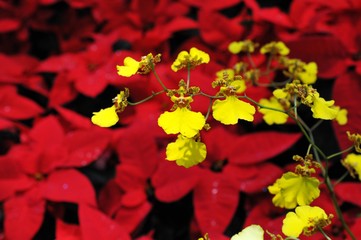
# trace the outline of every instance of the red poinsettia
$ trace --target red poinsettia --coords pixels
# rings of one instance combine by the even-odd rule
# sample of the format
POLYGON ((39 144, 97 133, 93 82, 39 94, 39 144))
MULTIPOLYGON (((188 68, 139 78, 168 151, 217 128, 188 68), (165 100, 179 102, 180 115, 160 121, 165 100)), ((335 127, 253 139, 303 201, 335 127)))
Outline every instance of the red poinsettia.
POLYGON ((42 223, 47 201, 62 202, 70 202, 80 204, 87 204, 92 206, 96 206, 94 189, 87 178, 73 167, 82 167, 96 160, 108 146, 110 141, 110 137, 109 132, 96 128, 69 132, 65 132, 57 119, 53 116, 49 116, 36 122, 33 128, 26 134, 22 135, 22 143, 12 147, 6 155, 2 156, 0 161, 2 174, 0 175, 1 199, 4 203, 5 220, 4 225, 6 237, 10 239, 30 239, 38 230, 42 223), (22 231, 17 230, 19 225, 24 226, 22 231), (92 141, 88 141, 91 137, 92 141))

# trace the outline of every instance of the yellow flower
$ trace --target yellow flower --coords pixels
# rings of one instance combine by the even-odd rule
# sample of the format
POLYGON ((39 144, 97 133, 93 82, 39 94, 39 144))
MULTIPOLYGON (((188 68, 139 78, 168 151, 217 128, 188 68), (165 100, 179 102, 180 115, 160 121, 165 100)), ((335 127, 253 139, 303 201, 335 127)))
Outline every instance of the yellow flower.
POLYGON ((188 68, 192 69, 197 66, 204 63, 208 63, 210 60, 210 58, 208 54, 194 47, 192 47, 189 53, 186 51, 181 51, 178 55, 176 59, 171 66, 171 69, 176 72, 180 69, 190 67, 188 68))
POLYGON ((292 172, 288 172, 283 174, 281 178, 277 179, 273 185, 268 187, 269 192, 275 195, 272 200, 275 206, 290 209, 294 208, 298 205, 308 205, 315 199, 320 195, 320 191, 318 187, 320 183, 317 178, 313 177, 302 176, 292 172))
POLYGON ((312 84, 316 82, 317 78, 317 74, 318 68, 317 70, 317 65, 315 62, 311 62, 307 64, 304 64, 303 69, 303 71, 297 74, 297 78, 299 78, 303 83, 308 84, 312 84))
POLYGON ((166 152, 166 159, 170 161, 176 161, 176 165, 183 166, 186 168, 196 165, 200 163, 205 159, 206 155, 206 146, 204 143, 196 141, 192 138, 188 138, 180 134, 179 134, 176 141, 167 145, 166 152))
POLYGON ((140 61, 136 61, 136 60, 130 57, 126 57, 124 60, 124 66, 121 66, 117 65, 116 67, 118 71, 118 75, 126 77, 129 77, 136 74, 136 73, 145 74, 149 73, 154 67, 155 64, 160 62, 161 60, 161 54, 158 54, 154 56, 152 55, 154 54, 150 53, 145 56, 142 56, 140 61))
POLYGON ((360 181, 361 181, 361 155, 352 153, 351 153, 346 156, 346 157, 342 162, 342 163, 349 171, 352 177, 356 177, 355 175, 357 174, 360 181))
POLYGON ((228 50, 233 54, 237 54, 242 51, 243 52, 250 52, 250 53, 254 52, 256 45, 250 40, 247 40, 243 41, 239 41, 231 42, 228 47, 228 50))
POLYGON ((246 102, 239 100, 236 96, 232 95, 228 96, 227 95, 225 100, 221 100, 217 99, 213 104, 212 107, 214 120, 215 119, 219 121, 223 124, 228 125, 233 124, 237 124, 239 118, 240 119, 248 121, 253 121, 254 117, 253 116, 255 113, 255 107, 250 104, 246 102))
POLYGON ((352 142, 353 142, 356 152, 361 153, 361 135, 357 133, 356 134, 352 134, 348 131, 345 133, 347 133, 348 139, 352 142))
POLYGON ((129 91, 126 87, 125 90, 120 92, 116 97, 112 99, 113 105, 113 106, 103 109, 102 109, 98 112, 93 112, 93 115, 91 119, 92 123, 101 127, 110 127, 116 124, 119 120, 118 114, 124 111, 128 104, 128 103, 127 99, 129 95, 129 91))
POLYGON ((298 238, 302 232, 305 236, 310 236, 319 230, 319 228, 323 228, 331 223, 332 215, 327 216, 324 210, 319 207, 315 206, 316 207, 308 206, 300 206, 295 209, 295 212, 288 212, 283 222, 282 231, 285 236, 298 238))
POLYGON ((335 119, 339 125, 343 125, 347 124, 348 119, 347 116, 348 112, 347 109, 342 109, 338 106, 334 106, 333 108, 337 111, 337 114, 335 119))
POLYGON ((113 105, 113 106, 103 109, 102 109, 98 112, 93 112, 94 115, 93 115, 91 119, 92 123, 101 127, 110 127, 116 124, 119 120, 119 119, 118 115, 116 111, 116 107, 113 105))
POLYGON ((258 225, 250 225, 237 234, 233 235, 230 240, 263 240, 264 238, 264 230, 258 225))
POLYGON ((274 54, 278 54, 283 56, 288 55, 290 51, 289 49, 283 42, 279 41, 277 42, 271 42, 267 44, 264 45, 260 50, 261 53, 264 54, 269 53, 274 54))
POLYGON ((118 73, 118 75, 126 77, 129 77, 136 74, 137 73, 140 66, 140 62, 130 57, 126 57, 124 60, 124 66, 120 66, 118 65, 116 66, 118 73))
POLYGON ((205 124, 205 119, 203 115, 199 112, 194 112, 185 107, 180 108, 178 107, 175 111, 171 112, 167 111, 160 115, 158 119, 158 125, 163 128, 164 131, 168 134, 176 134, 180 133, 186 137, 191 138, 195 136, 203 127, 205 124))
POLYGON ((320 95, 319 94, 315 94, 313 97, 313 103, 311 107, 311 111, 313 112, 313 117, 315 118, 327 120, 331 120, 336 118, 338 112, 337 110, 333 108, 334 100, 327 101, 323 98, 318 96, 320 95))
MULTIPOLYGON (((273 110, 265 108, 260 108, 259 111, 263 114, 264 114, 263 118, 268 125, 277 124, 283 124, 287 122, 288 116, 286 113, 273 110)), ((274 97, 271 97, 270 100, 266 99, 260 99, 260 104, 266 107, 268 107, 281 110, 282 111, 284 110, 282 106, 278 100, 274 97)))

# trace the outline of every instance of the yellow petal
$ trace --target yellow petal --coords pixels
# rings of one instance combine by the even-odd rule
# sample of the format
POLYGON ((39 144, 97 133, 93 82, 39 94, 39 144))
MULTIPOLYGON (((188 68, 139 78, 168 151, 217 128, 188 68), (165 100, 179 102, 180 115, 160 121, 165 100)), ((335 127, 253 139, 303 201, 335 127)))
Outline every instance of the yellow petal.
POLYGON ((233 96, 229 96, 224 100, 219 100, 219 99, 214 102, 212 106, 213 114, 214 119, 215 119, 226 125, 235 124, 237 124, 239 119, 245 120, 248 121, 253 121, 254 117, 253 116, 255 112, 255 107, 250 104, 246 102, 239 100, 237 97, 233 96))
POLYGON ((198 164, 204 160, 206 156, 206 145, 201 142, 196 142, 193 138, 189 138, 179 135, 176 141, 172 143, 169 143, 166 149, 166 155, 167 155, 166 159, 170 161, 176 161, 177 165, 186 167, 187 168, 198 164))
POLYGON ((102 109, 98 112, 94 112, 93 115, 91 119, 92 123, 101 127, 110 127, 116 124, 119 120, 119 118, 116 112, 116 109, 114 105, 113 106, 108 108, 102 109))
POLYGON ((318 179, 313 177, 306 177, 296 174, 292 172, 288 172, 283 174, 281 178, 277 179, 273 186, 267 187, 270 193, 275 195, 272 200, 275 206, 290 209, 294 208, 298 205, 308 205, 315 199, 320 195, 319 185, 320 183, 318 179))
MULTIPOLYGON (((258 110, 263 114, 264 114, 263 118, 268 125, 277 124, 283 124, 287 122, 288 116, 286 113, 281 112, 265 108, 262 108, 258 110)), ((276 109, 283 110, 283 107, 275 97, 271 97, 270 100, 266 99, 260 99, 260 104, 266 107, 268 107, 276 109)))
POLYGON ((117 65, 116 67, 118 71, 118 75, 126 77, 129 77, 137 73, 137 72, 139 68, 139 62, 134 59, 130 57, 126 57, 124 60, 124 66, 121 66, 117 65))
POLYGON ((195 136, 203 127, 205 123, 205 119, 203 115, 199 112, 193 112, 186 108, 178 108, 172 112, 167 111, 160 115, 158 119, 158 125, 163 128, 164 131, 168 134, 176 134, 180 133, 186 137, 191 138, 195 136))
POLYGON ((238 42, 235 41, 235 42, 230 43, 228 47, 228 50, 233 54, 238 54, 241 50, 244 43, 242 41, 238 42))
POLYGON ((358 176, 360 181, 361 181, 361 155, 352 153, 349 153, 344 160, 344 164, 345 163, 351 167, 355 170, 358 176))
POLYGON ((200 63, 209 63, 210 59, 209 54, 194 47, 193 46, 190 50, 190 54, 191 58, 196 59, 201 59, 200 63))
POLYGON ((293 212, 288 212, 283 222, 282 230, 283 234, 289 237, 293 237, 298 238, 301 233, 302 233, 303 229, 305 226, 304 222, 293 212))
POLYGON ((242 230, 241 232, 232 236, 230 240, 263 240, 264 238, 264 230, 258 225, 250 225, 242 230))
POLYGON ((331 120, 336 118, 337 114, 338 111, 332 107, 334 103, 334 101, 333 100, 327 101, 324 99, 320 97, 314 97, 313 102, 313 107, 312 105, 311 110, 313 113, 313 117, 318 119, 331 120))

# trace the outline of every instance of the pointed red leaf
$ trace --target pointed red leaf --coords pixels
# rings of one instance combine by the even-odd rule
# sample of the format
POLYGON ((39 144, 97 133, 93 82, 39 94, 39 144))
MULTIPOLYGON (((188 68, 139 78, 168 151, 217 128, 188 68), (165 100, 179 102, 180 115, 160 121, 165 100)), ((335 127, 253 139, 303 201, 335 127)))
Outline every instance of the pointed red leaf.
POLYGON ((21 170, 14 159, 11 158, 7 156, 0 156, 0 201, 1 201, 8 197, 12 195, 17 191, 24 190, 30 187, 34 182, 21 172, 21 170))
POLYGON ((1 19, 0 20, 0 33, 3 33, 17 30, 20 26, 20 21, 15 19, 7 18, 3 18, 1 19))
POLYGON ((250 171, 255 170, 257 171, 256 175, 251 178, 239 181, 240 183, 240 190, 247 193, 257 193, 264 192, 268 186, 273 184, 276 180, 278 178, 282 175, 283 172, 282 169, 273 164, 269 163, 260 163, 262 164, 253 165, 250 167, 248 167, 250 171))
POLYGON ((199 180, 199 172, 197 168, 186 169, 182 167, 176 165, 175 163, 164 160, 154 174, 151 180, 153 185, 155 189, 155 194, 158 200, 165 202, 173 202, 178 200, 185 196, 188 193, 193 190, 199 180))
POLYGON ((56 239, 59 240, 82 240, 81 231, 80 233, 80 228, 78 225, 70 224, 64 222, 59 219, 57 219, 56 222, 56 239))
POLYGON ((60 106, 55 107, 55 108, 61 117, 66 121, 68 127, 69 126, 75 129, 86 129, 91 127, 92 125, 90 119, 79 114, 74 111, 68 109, 60 106))
POLYGON ((45 210, 45 200, 41 198, 41 196, 37 190, 38 189, 34 189, 21 195, 19 195, 8 200, 4 204, 4 212, 5 216, 4 227, 5 235, 7 239, 21 240, 26 239, 32 239, 39 229, 43 221, 44 214, 45 210), (19 226, 21 226, 21 231, 19 230, 19 226))
POLYGON ((361 76, 351 72, 350 73, 346 73, 337 78, 333 88, 333 92, 332 96, 335 101, 335 105, 345 108, 348 112, 347 116, 348 120, 347 124, 342 126, 335 121, 332 122, 335 133, 339 143, 341 149, 345 149, 352 145, 352 142, 349 141, 347 136, 346 131, 350 131, 352 133, 361 133, 361 119, 360 104, 361 80, 361 76))
POLYGON ((125 229, 124 229, 114 221, 108 217, 98 210, 82 203, 79 207, 79 217, 81 232, 83 239, 92 240, 107 239, 122 240, 126 240, 131 239, 125 229))
POLYGON ((237 208, 239 199, 239 188, 237 182, 225 175, 204 170, 200 181, 194 190, 194 210, 196 219, 202 233, 208 232, 211 237, 214 234, 222 234, 230 222, 237 208))
POLYGON ((283 39, 286 41, 286 45, 290 48, 290 57, 298 58, 305 62, 309 62, 313 61, 317 63, 318 69, 318 76, 325 78, 332 78, 337 76, 344 72, 351 63, 349 59, 349 55, 344 47, 338 39, 331 35, 327 35, 323 36, 302 36, 295 39, 287 40, 289 39, 283 39))
POLYGON ((52 107, 62 105, 69 102, 73 100, 77 95, 78 94, 73 85, 73 82, 69 79, 67 74, 61 73, 56 76, 54 83, 50 91, 49 96, 49 106, 52 107))
POLYGON ((229 162, 237 164, 252 164, 261 162, 271 158, 285 151, 293 145, 299 140, 302 135, 298 133, 286 133, 271 131, 265 132, 258 132, 249 134, 241 135, 240 136, 232 134, 228 140, 223 142, 222 149, 225 153, 224 153, 228 158, 229 162))
POLYGON ((28 119, 36 116, 43 112, 43 109, 37 104, 31 100, 18 94, 15 88, 11 86, 2 86, 0 89, 0 116, 13 120, 19 120, 28 119))
POLYGON ((29 134, 30 139, 35 142, 39 143, 41 145, 45 146, 62 144, 64 139, 64 131, 61 125, 55 116, 50 115, 46 117, 42 118, 35 123, 29 134))
POLYGON ((75 170, 71 169, 69 170, 59 170, 50 174, 42 186, 43 193, 44 197, 48 200, 59 202, 68 202, 82 204, 86 203, 87 204, 95 206, 96 205, 95 196, 95 192, 90 182, 87 177, 75 170))
POLYGON ((227 0, 221 1, 215 0, 207 1, 207 4, 203 3, 205 2, 201 0, 182 0, 182 2, 183 2, 190 5, 195 7, 208 9, 211 10, 219 10, 233 6, 239 3, 239 0, 227 0))
POLYGON ((120 200, 122 197, 124 192, 120 188, 113 180, 110 180, 101 190, 99 194, 98 201, 99 206, 100 210, 109 216, 113 216, 120 207, 122 204, 120 200))
POLYGON ((130 233, 135 230, 146 217, 150 211, 152 207, 152 206, 149 202, 145 201, 140 205, 136 207, 130 208, 125 207, 121 207, 118 211, 115 217, 115 221, 119 224, 129 233, 130 233))
POLYGON ((361 207, 361 183, 351 182, 343 182, 345 183, 340 183, 335 186, 335 192, 339 199, 346 202, 352 203, 360 207, 361 207))
POLYGON ((106 129, 102 129, 97 127, 93 127, 92 129, 84 129, 72 132, 66 136, 65 143, 68 149, 69 153, 68 161, 63 166, 81 167, 86 165, 98 159, 106 150, 109 146, 111 138, 110 132, 106 129))

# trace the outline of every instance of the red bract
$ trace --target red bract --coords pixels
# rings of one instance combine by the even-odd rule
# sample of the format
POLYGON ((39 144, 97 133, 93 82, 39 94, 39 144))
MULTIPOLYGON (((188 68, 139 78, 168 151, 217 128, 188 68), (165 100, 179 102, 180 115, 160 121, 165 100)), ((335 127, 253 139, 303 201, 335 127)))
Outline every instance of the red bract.
POLYGON ((361 76, 353 72, 349 72, 339 76, 336 80, 333 90, 333 99, 335 100, 335 104, 343 108, 347 109, 348 113, 348 121, 346 125, 340 126, 337 122, 333 121, 333 127, 341 149, 345 149, 351 146, 352 142, 349 141, 347 136, 346 131, 350 131, 350 133, 360 133, 361 129, 360 126, 361 122, 361 111, 360 113, 359 108, 361 85, 361 76))
POLYGON ((17 93, 16 87, 7 85, 0 87, 0 117, 13 120, 22 120, 27 119, 38 116, 44 111, 40 106, 33 101, 17 93))
POLYGON ((343 182, 345 183, 340 183, 335 186, 335 191, 339 199, 345 202, 351 203, 358 206, 359 207, 361 207, 361 183, 351 182, 343 182))
POLYGON ((13 147, 1 160, 1 169, 8 169, 7 173, 1 175, 0 183, 2 195, 0 200, 5 200, 5 234, 10 239, 30 239, 38 230, 42 222, 45 209, 45 201, 81 203, 95 206, 95 194, 92 185, 86 177, 71 167, 79 167, 84 166, 96 160, 100 155, 108 146, 110 138, 107 131, 101 131, 95 128, 90 131, 76 131, 65 133, 61 126, 55 117, 49 117, 39 120, 26 136, 23 136, 23 143, 13 147), (15 231, 19 223, 19 214, 21 214, 21 225, 26 226, 26 230, 22 231, 15 231), (93 141, 89 142, 89 138, 93 138, 93 141))
POLYGON ((122 226, 126 232, 130 233, 134 231, 145 218, 151 209, 152 205, 148 202, 147 192, 151 191, 149 183, 149 177, 153 174, 158 163, 158 154, 151 126, 148 123, 136 124, 128 128, 119 131, 119 132, 113 141, 121 163, 116 167, 116 176, 106 186, 100 194, 99 203, 102 209, 110 216, 114 218, 116 222, 122 226), (137 144, 140 140, 142 144, 137 144))

